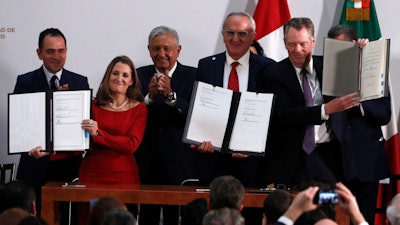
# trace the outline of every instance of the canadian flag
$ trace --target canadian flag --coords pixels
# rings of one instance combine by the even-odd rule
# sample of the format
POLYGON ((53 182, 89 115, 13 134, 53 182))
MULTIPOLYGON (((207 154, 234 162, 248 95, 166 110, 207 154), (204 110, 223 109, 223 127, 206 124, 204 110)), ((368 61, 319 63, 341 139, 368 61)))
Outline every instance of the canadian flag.
POLYGON ((256 23, 256 34, 255 38, 260 44, 262 46, 267 57, 274 59, 275 61, 279 61, 287 57, 287 52, 284 47, 283 40, 283 24, 291 18, 287 2, 287 0, 259 0, 258 2, 253 16, 256 23))

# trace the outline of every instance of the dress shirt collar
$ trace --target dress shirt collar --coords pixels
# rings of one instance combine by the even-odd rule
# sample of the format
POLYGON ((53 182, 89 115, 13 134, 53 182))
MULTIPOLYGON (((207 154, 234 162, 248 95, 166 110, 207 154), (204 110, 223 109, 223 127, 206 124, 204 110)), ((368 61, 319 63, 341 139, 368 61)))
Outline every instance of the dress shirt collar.
POLYGON ((235 60, 229 55, 227 51, 226 52, 226 62, 229 67, 230 67, 230 65, 234 62, 240 62, 238 63, 242 66, 247 66, 249 65, 250 51, 249 49, 242 57, 237 60, 235 60))
MULTIPOLYGON (((44 73, 45 73, 48 84, 50 83, 50 80, 51 78, 54 74, 52 73, 43 65, 42 68, 43 66, 44 73)), ((61 76, 63 69, 62 69, 56 73, 55 74, 57 76, 60 81, 61 77, 61 76)))
MULTIPOLYGON (((169 77, 172 78, 172 76, 177 67, 177 60, 174 65, 169 72, 169 77)), ((164 74, 155 67, 155 69, 159 78, 161 76, 164 75, 164 74)))
MULTIPOLYGON (((316 79, 314 78, 313 65, 313 60, 312 57, 309 63, 305 68, 310 76, 311 76, 312 79, 316 79)), ((301 78, 300 76, 301 70, 304 68, 300 68, 293 65, 293 67, 294 67, 299 78, 301 78)))

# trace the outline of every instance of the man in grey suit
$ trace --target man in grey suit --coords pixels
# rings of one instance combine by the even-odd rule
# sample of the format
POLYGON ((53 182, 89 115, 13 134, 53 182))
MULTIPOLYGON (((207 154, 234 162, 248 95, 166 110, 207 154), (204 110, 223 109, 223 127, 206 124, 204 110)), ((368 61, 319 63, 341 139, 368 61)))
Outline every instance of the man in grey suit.
MULTIPOLYGON (((55 28, 50 28, 41 32, 39 36, 39 46, 36 51, 39 59, 43 61, 43 65, 40 68, 17 77, 17 81, 13 93, 17 94, 48 91, 52 89, 52 83, 60 90, 82 90, 89 89, 88 81, 86 77, 69 71, 63 68, 65 63, 67 52, 66 41, 65 37, 61 31, 55 28)), ((82 157, 82 152, 57 152, 57 154, 50 154, 47 152, 41 152, 42 146, 31 146, 34 148, 27 153, 22 153, 21 156, 17 173, 17 180, 21 180, 29 183, 34 188, 37 198, 36 203, 39 217, 40 215, 41 187, 49 181, 72 181, 72 179, 77 178, 80 164, 82 157)))

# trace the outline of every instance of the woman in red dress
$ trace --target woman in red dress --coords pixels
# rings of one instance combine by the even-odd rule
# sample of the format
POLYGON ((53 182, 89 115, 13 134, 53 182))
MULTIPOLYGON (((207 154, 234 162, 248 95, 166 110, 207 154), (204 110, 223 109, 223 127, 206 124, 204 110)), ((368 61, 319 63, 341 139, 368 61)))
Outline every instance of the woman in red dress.
POLYGON ((140 184, 138 165, 133 155, 142 141, 147 121, 147 111, 146 106, 142 103, 143 97, 139 88, 139 84, 135 67, 132 61, 126 56, 118 56, 112 60, 108 66, 95 98, 92 105, 92 119, 82 120, 82 126, 93 138, 92 149, 86 153, 86 155, 81 164, 79 178, 79 183, 126 184, 140 184))
MULTIPOLYGON (((141 142, 143 137, 147 121, 147 109, 143 102, 143 97, 139 88, 139 83, 135 66, 129 57, 125 56, 117 56, 112 60, 108 66, 96 95, 95 99, 92 103, 92 119, 87 119, 82 121, 81 125, 92 137, 93 142, 91 150, 87 152, 80 166, 79 179, 79 183, 86 184, 90 183, 113 184, 140 184, 139 171, 134 154, 141 142)), ((89 204, 81 203, 79 206, 79 212, 78 219, 80 225, 84 225, 88 224, 89 209, 89 204)), ((127 205, 131 212, 136 214, 137 206, 127 205)))

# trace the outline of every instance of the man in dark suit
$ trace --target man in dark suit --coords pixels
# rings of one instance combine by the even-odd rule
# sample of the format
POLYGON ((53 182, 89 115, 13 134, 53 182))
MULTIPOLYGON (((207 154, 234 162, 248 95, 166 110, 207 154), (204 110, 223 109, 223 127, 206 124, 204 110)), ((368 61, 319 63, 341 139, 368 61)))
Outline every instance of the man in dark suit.
MULTIPOLYGON (((254 54, 249 49, 255 36, 256 25, 252 16, 244 12, 232 12, 226 18, 223 24, 222 31, 223 38, 226 48, 226 52, 204 58, 199 60, 198 67, 197 80, 217 86, 231 89, 235 91, 242 91, 257 92, 257 87, 260 73, 267 67, 275 63, 272 59, 254 54), (230 86, 230 72, 236 68, 232 66, 237 62, 236 70, 239 84, 236 90, 230 86)), ((218 152, 214 152, 213 144, 209 141, 206 140, 196 148, 208 158, 207 167, 203 168, 208 177, 209 182, 216 177, 226 175, 231 175, 237 178, 246 187, 259 187, 261 178, 259 172, 259 157, 255 156, 249 156, 238 153, 228 154, 218 152)), ((262 216, 262 211, 257 209, 252 210, 244 208, 242 212, 246 219, 246 223, 253 224, 257 224, 261 222, 258 218, 262 216)))
POLYGON ((333 113, 340 112, 358 105, 360 99, 356 92, 339 98, 327 98, 323 96, 321 91, 322 77, 322 57, 312 57, 312 51, 315 45, 314 28, 312 21, 307 18, 293 18, 284 24, 284 41, 289 57, 266 69, 260 83, 260 92, 266 92, 275 93, 275 103, 267 143, 265 168, 267 183, 282 183, 288 185, 294 185, 306 182, 321 182, 333 184, 340 176, 341 160, 339 144, 332 131, 328 119, 333 113), (306 98, 302 91, 308 89, 310 103, 306 105, 306 98))
MULTIPOLYGON (((222 33, 226 49, 226 52, 204 58, 199 61, 198 66, 197 80, 217 86, 221 87, 228 88, 229 76, 231 69, 231 65, 234 61, 240 63, 236 68, 238 74, 239 88, 237 91, 244 91, 257 92, 257 84, 261 71, 275 62, 271 59, 251 53, 249 48, 253 41, 255 34, 255 23, 253 18, 248 14, 244 12, 233 12, 228 15, 224 21, 222 33)), ((202 144, 196 147, 200 152, 209 153, 210 162, 208 166, 210 182, 215 177, 223 175, 232 175, 239 179, 245 187, 251 187, 258 186, 258 157, 254 156, 247 156, 240 154, 224 154, 217 152, 213 153, 214 150, 211 142, 205 140, 202 144)))
MULTIPOLYGON (((379 180, 389 177, 389 165, 384 145, 385 141, 382 133, 381 126, 385 125, 390 121, 391 113, 390 97, 383 97, 376 99, 362 101, 358 107, 354 107, 341 113, 336 113, 331 116, 332 129, 340 143, 341 147, 343 167, 343 178, 346 185, 356 197, 360 210, 370 225, 374 223, 376 205, 378 193, 379 180)), ((338 25, 331 28, 328 33, 328 37, 340 40, 358 42, 359 47, 363 47, 368 41, 367 39, 358 39, 358 35, 354 28, 348 25, 338 25)))
MULTIPOLYGON (((144 138, 139 149, 135 154, 140 169, 141 181, 144 184, 150 184, 179 185, 187 179, 193 178, 200 179, 199 175, 196 171, 199 167, 197 158, 201 156, 200 153, 189 148, 187 144, 182 143, 182 137, 189 105, 192 90, 196 74, 196 69, 191 67, 180 64, 177 60, 181 49, 177 32, 173 29, 165 26, 161 26, 153 29, 150 33, 148 43, 148 49, 154 64, 142 67, 137 69, 139 79, 141 83, 142 92, 145 97, 145 103, 148 108, 148 122, 144 138)), ((139 223, 142 224, 154 225, 159 224, 161 206, 151 205, 141 205, 140 212, 139 223)), ((163 223, 167 225, 178 223, 178 207, 174 206, 163 206, 163 223)))
MULTIPOLYGON (((65 63, 67 52, 66 41, 65 37, 60 30, 54 28, 50 28, 41 32, 39 36, 39 46, 36 51, 39 59, 43 61, 43 66, 38 69, 28 73, 18 76, 14 91, 15 94, 24 93, 49 91, 51 88, 51 83, 50 81, 53 76, 57 76, 56 83, 59 90, 80 90, 89 89, 88 79, 81 75, 68 71, 63 68, 65 63)), ((78 176, 79 167, 82 157, 82 152, 57 152, 57 154, 50 154, 47 152, 41 152, 42 146, 37 146, 27 153, 21 154, 16 180, 21 180, 30 183, 34 189, 37 197, 37 207, 39 217, 40 211, 41 187, 49 181, 71 181, 78 176)))

